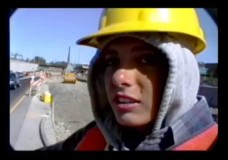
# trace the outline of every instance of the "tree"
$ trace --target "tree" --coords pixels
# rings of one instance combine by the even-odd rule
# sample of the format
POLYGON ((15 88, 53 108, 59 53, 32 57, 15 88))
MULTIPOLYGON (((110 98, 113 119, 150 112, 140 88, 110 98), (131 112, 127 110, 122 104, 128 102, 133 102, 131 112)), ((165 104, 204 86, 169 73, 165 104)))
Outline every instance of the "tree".
POLYGON ((47 64, 50 66, 55 67, 60 67, 65 68, 66 67, 68 63, 64 61, 60 61, 54 62, 53 61, 47 64))
POLYGON ((35 56, 34 59, 33 59, 29 61, 34 63, 43 65, 46 64, 46 61, 43 57, 35 56))

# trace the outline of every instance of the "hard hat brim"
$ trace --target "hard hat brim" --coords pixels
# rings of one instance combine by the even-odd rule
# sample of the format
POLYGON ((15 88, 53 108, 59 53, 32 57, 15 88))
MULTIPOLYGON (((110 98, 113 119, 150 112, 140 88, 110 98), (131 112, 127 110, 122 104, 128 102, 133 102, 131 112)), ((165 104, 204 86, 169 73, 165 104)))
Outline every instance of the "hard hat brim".
POLYGON ((185 37, 185 39, 189 39, 189 43, 194 43, 195 48, 191 49, 193 53, 197 54, 198 53, 205 49, 206 45, 202 31, 197 28, 190 27, 188 28, 177 28, 176 26, 164 25, 164 22, 162 25, 156 24, 146 23, 148 24, 137 22, 133 22, 129 23, 125 23, 114 25, 107 27, 100 31, 96 33, 86 37, 79 39, 76 43, 81 45, 85 45, 97 48, 100 48, 99 41, 100 38, 105 38, 106 36, 110 36, 116 34, 126 33, 137 32, 165 32, 172 36, 176 37, 177 34, 185 37), (194 36, 196 35, 200 35, 198 37, 194 36))

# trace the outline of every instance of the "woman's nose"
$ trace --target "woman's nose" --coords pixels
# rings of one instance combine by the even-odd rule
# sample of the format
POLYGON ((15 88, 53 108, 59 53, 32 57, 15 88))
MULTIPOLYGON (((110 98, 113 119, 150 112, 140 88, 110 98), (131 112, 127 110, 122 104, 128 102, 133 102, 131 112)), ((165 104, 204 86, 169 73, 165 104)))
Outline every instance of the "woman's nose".
POLYGON ((131 86, 133 84, 134 80, 134 75, 132 70, 128 69, 118 69, 113 73, 112 80, 113 85, 115 85, 117 87, 124 87, 131 86))

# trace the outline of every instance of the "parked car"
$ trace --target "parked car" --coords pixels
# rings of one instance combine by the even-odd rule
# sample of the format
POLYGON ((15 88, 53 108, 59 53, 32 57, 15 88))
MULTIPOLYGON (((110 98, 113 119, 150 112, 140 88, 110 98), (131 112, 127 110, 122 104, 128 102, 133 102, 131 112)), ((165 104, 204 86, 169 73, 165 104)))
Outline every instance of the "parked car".
POLYGON ((24 74, 21 72, 16 72, 16 75, 17 73, 20 78, 24 77, 24 74))
POLYGON ((10 88, 14 89, 15 91, 16 88, 21 86, 20 78, 18 74, 14 72, 10 72, 10 80, 9 85, 10 83, 10 88))

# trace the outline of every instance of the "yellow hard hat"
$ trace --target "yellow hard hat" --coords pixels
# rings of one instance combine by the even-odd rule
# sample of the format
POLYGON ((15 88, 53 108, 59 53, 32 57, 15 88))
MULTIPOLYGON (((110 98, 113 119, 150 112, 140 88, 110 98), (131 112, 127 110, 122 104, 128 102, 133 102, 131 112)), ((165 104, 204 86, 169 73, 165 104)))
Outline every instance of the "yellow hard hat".
POLYGON ((96 33, 87 37, 82 38, 77 41, 78 45, 79 44, 90 46, 97 48, 99 48, 99 39, 108 36, 115 34, 123 33, 140 32, 165 32, 176 39, 184 43, 189 45, 193 47, 189 48, 194 54, 201 52, 206 46, 206 41, 195 9, 191 8, 111 8, 109 9, 105 9, 102 15, 100 20, 99 31, 96 33))

